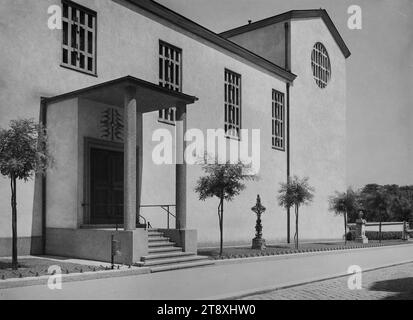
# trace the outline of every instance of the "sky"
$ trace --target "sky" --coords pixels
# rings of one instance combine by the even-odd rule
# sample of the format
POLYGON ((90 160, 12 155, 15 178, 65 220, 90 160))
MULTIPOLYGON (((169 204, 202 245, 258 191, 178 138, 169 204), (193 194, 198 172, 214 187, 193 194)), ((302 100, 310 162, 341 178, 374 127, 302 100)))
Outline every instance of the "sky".
POLYGON ((156 0, 160 3, 217 33, 242 25, 247 24, 248 20, 256 21, 294 9, 326 9, 352 53, 351 57, 347 60, 347 182, 349 186, 359 187, 368 183, 413 185, 413 121, 413 0, 225 0, 156 0), (346 26, 350 16, 347 12, 350 5, 359 5, 362 10, 362 30, 351 30, 346 26))

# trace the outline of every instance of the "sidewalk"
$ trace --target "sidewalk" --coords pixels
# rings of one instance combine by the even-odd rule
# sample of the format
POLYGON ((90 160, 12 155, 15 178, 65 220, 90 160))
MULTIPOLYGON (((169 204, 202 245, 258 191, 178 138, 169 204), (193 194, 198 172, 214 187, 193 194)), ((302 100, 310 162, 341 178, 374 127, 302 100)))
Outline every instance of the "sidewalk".
POLYGON ((162 300, 201 299, 222 299, 304 283, 338 276, 347 274, 348 267, 356 264, 364 270, 371 269, 413 261, 413 244, 396 246, 304 254, 297 254, 265 259, 253 258, 231 264, 221 264, 209 267, 135 276, 65 283, 60 291, 51 291, 45 285, 0 290, 0 299, 126 299, 162 300))
POLYGON ((413 263, 404 264, 386 268, 382 268, 363 273, 361 281, 361 288, 356 290, 351 290, 348 286, 348 278, 347 276, 288 288, 242 298, 242 300, 413 300, 413 263))

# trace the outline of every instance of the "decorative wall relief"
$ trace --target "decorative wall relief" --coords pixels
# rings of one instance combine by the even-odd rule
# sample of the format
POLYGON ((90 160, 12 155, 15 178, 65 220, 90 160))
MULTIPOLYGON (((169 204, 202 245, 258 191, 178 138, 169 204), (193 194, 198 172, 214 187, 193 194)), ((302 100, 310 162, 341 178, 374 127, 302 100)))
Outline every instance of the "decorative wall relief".
POLYGON ((119 140, 123 140, 123 132, 124 130, 123 117, 119 111, 113 108, 109 108, 102 112, 102 118, 100 122, 101 131, 102 133, 101 137, 106 139, 110 139, 112 141, 119 140))

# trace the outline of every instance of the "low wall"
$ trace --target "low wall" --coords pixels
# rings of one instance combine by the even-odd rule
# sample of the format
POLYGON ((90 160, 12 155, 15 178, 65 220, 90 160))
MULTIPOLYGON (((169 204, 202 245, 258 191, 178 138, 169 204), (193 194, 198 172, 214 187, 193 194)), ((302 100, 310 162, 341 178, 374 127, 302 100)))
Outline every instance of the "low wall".
POLYGON ((111 240, 113 234, 115 240, 119 241, 121 255, 115 257, 115 263, 124 264, 129 265, 140 261, 141 257, 148 254, 148 235, 146 230, 142 229, 138 229, 134 231, 125 231, 86 229, 62 229, 48 228, 46 231, 46 254, 67 257, 107 262, 111 262, 111 251, 112 245, 111 240))
POLYGON ((195 230, 187 230, 167 229, 157 229, 164 234, 167 238, 168 237, 180 247, 182 247, 183 251, 185 252, 196 253, 198 248, 197 239, 197 231, 195 230))
MULTIPOLYGON (((404 227, 404 222, 383 222, 382 225, 382 232, 402 232, 404 227)), ((366 225, 366 231, 379 231, 379 223, 377 222, 367 222, 366 225)), ((357 224, 351 223, 353 224, 348 224, 348 226, 354 229, 355 229, 356 225, 357 224)))

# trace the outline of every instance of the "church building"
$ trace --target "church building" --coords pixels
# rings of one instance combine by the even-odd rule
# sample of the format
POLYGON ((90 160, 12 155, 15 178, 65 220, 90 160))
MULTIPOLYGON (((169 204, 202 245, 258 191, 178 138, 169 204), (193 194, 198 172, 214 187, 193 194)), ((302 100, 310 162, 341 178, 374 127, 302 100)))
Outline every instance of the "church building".
MULTIPOLYGON (((55 162, 45 176, 37 176, 29 182, 18 181, 18 255, 41 254, 107 261, 111 259, 112 237, 119 243, 117 262, 128 264, 143 262, 180 258, 189 265, 208 263, 195 255, 198 247, 217 246, 219 241, 218 198, 201 201, 195 190, 196 182, 204 173, 201 165, 184 162, 158 164, 153 157, 162 140, 157 133, 170 133, 174 158, 182 158, 188 146, 187 130, 198 129, 207 137, 208 130, 224 130, 226 146, 249 141, 249 151, 259 150, 258 179, 246 182, 246 189, 231 202, 225 203, 224 237, 226 245, 250 245, 255 233, 256 216, 251 210, 259 194, 266 211, 262 217, 264 238, 270 243, 286 242, 288 224, 292 235, 295 227, 292 210, 289 221, 287 211, 278 205, 278 189, 290 176, 308 177, 315 190, 314 202, 300 211, 300 240, 342 239, 342 219, 329 211, 328 199, 334 192, 346 190, 346 60, 351 54, 327 12, 322 9, 289 11, 218 34, 154 1, 148 0, 53 0, 29 1, 1 0, 0 5, 0 128, 7 128, 12 119, 35 118, 47 127, 50 152, 55 162), (251 138, 254 130, 259 132, 259 141, 251 138), (250 134, 246 138, 240 133, 245 129, 250 134)), ((11 256, 11 217, 9 180, 5 177, 0 177, 0 256, 11 256)))

